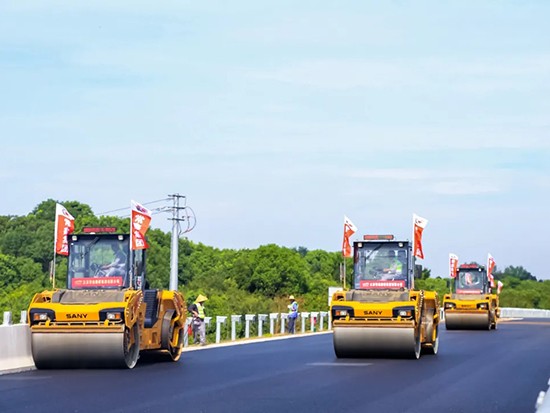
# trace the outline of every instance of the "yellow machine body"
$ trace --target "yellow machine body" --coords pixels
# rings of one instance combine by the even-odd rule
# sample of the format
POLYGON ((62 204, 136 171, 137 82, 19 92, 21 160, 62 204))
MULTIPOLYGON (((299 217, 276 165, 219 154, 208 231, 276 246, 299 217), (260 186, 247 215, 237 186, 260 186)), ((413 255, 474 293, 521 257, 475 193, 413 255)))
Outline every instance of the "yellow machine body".
POLYGON ((337 357, 402 357, 419 358, 421 353, 437 354, 439 344, 438 329, 440 317, 439 297, 435 291, 423 291, 410 288, 413 284, 414 259, 411 255, 409 242, 369 241, 369 242, 354 242, 354 289, 338 291, 333 294, 330 308, 332 321, 334 350, 337 357), (404 261, 399 273, 392 273, 384 268, 392 266, 387 261, 388 252, 397 250, 403 252, 404 261))
MULTIPOLYGON (((155 351, 166 353, 167 358, 176 361, 180 358, 183 345, 183 334, 186 318, 186 307, 183 295, 176 291, 134 288, 121 281, 122 285, 115 288, 108 287, 114 283, 109 276, 85 277, 86 273, 80 266, 76 272, 69 262, 69 285, 78 286, 83 284, 93 287, 58 289, 39 293, 34 296, 28 309, 32 352, 36 368, 120 367, 133 368, 136 364, 140 354, 145 351, 155 351)), ((112 241, 112 238, 95 235, 92 247, 101 247, 102 242, 112 241)), ((74 239, 76 243, 87 241, 85 235, 74 239)), ((136 273, 136 277, 145 275, 136 273)), ((142 284, 142 279, 136 284, 142 284)), ((144 265, 144 258, 140 263, 144 265)))
POLYGON ((445 294, 443 303, 446 328, 451 330, 454 329, 496 329, 498 320, 500 315, 498 295, 494 294, 484 294, 474 295, 466 294, 445 294))
POLYGON ((445 322, 447 330, 466 329, 474 329, 489 330, 497 328, 498 319, 500 316, 499 299, 497 294, 492 294, 486 272, 484 267, 476 264, 464 264, 459 267, 456 279, 455 279, 452 293, 445 294, 443 302, 445 322))

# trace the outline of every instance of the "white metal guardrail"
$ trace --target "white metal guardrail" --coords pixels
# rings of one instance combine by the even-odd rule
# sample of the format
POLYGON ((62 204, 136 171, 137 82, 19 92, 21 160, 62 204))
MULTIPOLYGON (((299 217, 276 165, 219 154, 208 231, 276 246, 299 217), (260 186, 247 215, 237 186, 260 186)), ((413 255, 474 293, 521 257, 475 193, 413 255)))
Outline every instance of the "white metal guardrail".
MULTIPOLYGON (((245 319, 244 334, 244 339, 250 339, 251 323, 255 323, 257 327, 257 337, 263 337, 266 333, 264 325, 269 316, 269 334, 273 336, 277 334, 286 334, 286 329, 285 325, 288 317, 288 313, 270 313, 269 315, 265 314, 248 314, 244 315, 245 319)), ((309 328, 309 332, 323 331, 325 328, 330 331, 331 327, 329 312, 324 311, 318 312, 299 312, 295 327, 295 333, 301 331, 304 335, 309 328)), ((237 325, 242 323, 242 315, 232 315, 230 316, 216 316, 215 320, 215 343, 220 343, 222 340, 222 332, 227 324, 230 322, 230 341, 237 341, 237 325)), ((188 347, 191 341, 190 333, 192 335, 192 319, 188 318, 186 322, 186 326, 184 330, 184 347, 188 347)), ((212 322, 212 317, 205 317, 205 326, 208 331, 212 322)))
MULTIPOLYGON (((17 325, 11 312, 5 311, 3 315, 3 321, 0 327, 0 373, 8 371, 16 371, 35 367, 32 359, 30 345, 30 333, 27 323, 27 311, 22 311, 17 325)), ((267 334, 266 327, 270 335, 279 336, 285 333, 285 323, 288 313, 272 313, 268 314, 245 314, 244 339, 251 339, 251 324, 254 323, 257 337, 261 337, 267 334)), ((325 311, 300 312, 295 327, 296 333, 321 332, 325 329, 330 330, 331 326, 330 313, 325 311)), ((216 327, 215 336, 215 342, 219 344, 222 340, 222 333, 229 341, 237 341, 237 325, 242 326, 243 315, 226 316, 205 317, 205 322, 207 327, 214 323, 216 327), (230 324, 230 335, 227 332, 230 324)), ((515 308, 501 308, 501 318, 550 318, 550 310, 515 308)), ((550 396, 540 395, 536 405, 546 408, 539 413, 550 413, 550 396)), ((184 346, 188 347, 190 343, 189 330, 192 319, 188 318, 184 334, 184 346)))
MULTIPOLYGON (((19 321, 16 325, 12 312, 7 311, 3 312, 3 321, 0 325, 0 373, 20 371, 34 368, 34 363, 32 357, 30 339, 30 330, 27 323, 27 311, 21 312, 19 321)), ((326 329, 330 330, 331 326, 329 312, 300 312, 294 331, 298 333, 301 328, 301 333, 323 331, 326 324, 326 329)), ((219 344, 222 340, 222 334, 227 337, 227 325, 231 324, 229 341, 237 341, 237 325, 242 323, 242 315, 223 316, 205 317, 205 323, 207 328, 215 322, 215 342, 219 344)), ((250 339, 250 323, 257 323, 257 338, 266 335, 265 327, 268 314, 245 314, 244 339, 250 339)), ((269 318, 269 334, 278 337, 286 333, 285 324, 288 313, 270 313, 269 318)), ((184 346, 188 347, 193 338, 189 336, 192 318, 188 317, 184 331, 184 346)))

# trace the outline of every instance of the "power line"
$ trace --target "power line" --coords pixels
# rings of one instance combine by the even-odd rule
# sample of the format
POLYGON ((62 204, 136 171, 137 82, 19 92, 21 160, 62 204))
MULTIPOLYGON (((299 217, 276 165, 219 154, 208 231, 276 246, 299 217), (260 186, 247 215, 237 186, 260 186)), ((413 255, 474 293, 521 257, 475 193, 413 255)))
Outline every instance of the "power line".
MULTIPOLYGON (((97 214, 97 216, 100 216, 108 214, 115 212, 123 211, 128 209, 130 207, 123 207, 125 208, 121 208, 103 212, 97 214)), ((172 198, 165 198, 163 199, 158 200, 147 202, 148 203, 143 203, 143 205, 148 205, 160 202, 162 202, 170 200, 172 198)))
MULTIPOLYGON (((177 193, 169 195, 165 198, 144 203, 142 205, 149 205, 161 202, 172 201, 173 205, 171 206, 166 205, 153 208, 151 210, 152 215, 168 212, 172 212, 172 218, 167 219, 174 221, 173 229, 176 230, 178 237, 183 234, 190 232, 196 227, 197 221, 195 213, 193 209, 187 205, 187 197, 177 193), (180 222, 186 222, 184 229, 180 222), (183 206, 180 206, 180 199, 183 200, 183 206), (180 212, 182 215, 180 218, 180 212)), ((124 207, 100 213, 96 216, 100 216, 122 211, 128 211, 128 207, 124 207)), ((118 214, 119 217, 129 217, 130 213, 122 214, 123 215, 118 214)))

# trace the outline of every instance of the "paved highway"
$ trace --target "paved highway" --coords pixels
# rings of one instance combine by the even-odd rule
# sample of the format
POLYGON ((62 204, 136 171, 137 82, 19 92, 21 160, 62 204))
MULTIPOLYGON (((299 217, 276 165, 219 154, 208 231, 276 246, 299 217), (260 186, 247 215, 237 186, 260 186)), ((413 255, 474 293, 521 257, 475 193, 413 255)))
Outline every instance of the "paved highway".
POLYGON ((424 356, 419 360, 365 359, 336 359, 333 353, 331 333, 236 346, 212 347, 184 353, 179 363, 142 358, 134 370, 69 370, 35 371, 0 376, 0 412, 163 412, 274 412, 290 411, 302 413, 310 412, 437 413, 514 413, 533 412, 538 391, 547 389, 547 381, 550 376, 550 321, 520 320, 500 324, 498 331, 446 331, 442 329, 439 356, 424 356))

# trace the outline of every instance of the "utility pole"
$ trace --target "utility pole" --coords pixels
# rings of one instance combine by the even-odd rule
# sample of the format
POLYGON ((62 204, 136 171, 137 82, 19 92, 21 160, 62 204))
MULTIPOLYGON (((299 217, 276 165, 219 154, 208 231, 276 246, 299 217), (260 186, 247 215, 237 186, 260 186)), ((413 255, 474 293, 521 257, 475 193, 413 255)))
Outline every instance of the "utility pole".
POLYGON ((184 220, 184 218, 180 218, 180 210, 185 209, 185 207, 180 207, 180 199, 186 197, 177 193, 167 196, 173 200, 172 213, 172 218, 169 218, 173 221, 172 225, 171 250, 170 273, 170 280, 169 289, 176 292, 178 289, 178 259, 179 237, 179 222, 184 220))

